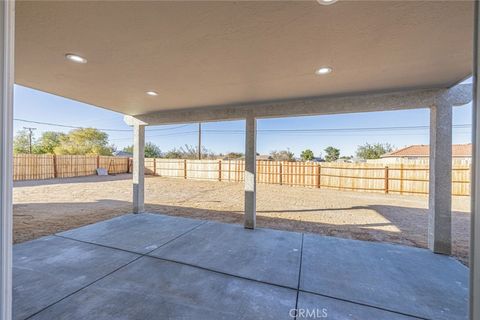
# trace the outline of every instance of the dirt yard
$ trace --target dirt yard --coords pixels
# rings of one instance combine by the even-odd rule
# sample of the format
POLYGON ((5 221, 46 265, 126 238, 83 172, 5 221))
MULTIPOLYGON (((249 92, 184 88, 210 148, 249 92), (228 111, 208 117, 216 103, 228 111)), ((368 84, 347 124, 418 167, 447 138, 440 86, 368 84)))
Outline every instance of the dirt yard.
MULTIPOLYGON (((257 226, 262 227, 307 232, 355 239, 398 243, 411 246, 426 247, 427 241, 427 197, 390 195, 259 184, 258 188, 257 205, 257 226)), ((130 212, 131 208, 131 175, 119 175, 112 177, 89 177, 54 180, 17 182, 14 189, 14 242, 17 243, 107 219, 130 212)), ((201 181, 152 177, 146 177, 146 210, 165 214, 195 218, 216 220, 231 223, 243 223, 243 184, 211 181, 201 181)), ((453 200, 454 215, 453 222, 454 254, 464 262, 468 260, 469 222, 469 198, 459 197, 453 200)))

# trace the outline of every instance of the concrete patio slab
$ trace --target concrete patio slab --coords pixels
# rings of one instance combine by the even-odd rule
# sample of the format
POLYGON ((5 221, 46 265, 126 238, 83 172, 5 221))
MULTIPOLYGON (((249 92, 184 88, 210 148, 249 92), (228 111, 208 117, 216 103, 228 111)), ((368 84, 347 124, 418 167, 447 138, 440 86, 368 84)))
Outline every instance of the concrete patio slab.
POLYGON ((209 222, 180 238, 150 253, 149 255, 180 262, 264 282, 290 287, 296 289, 298 285, 298 276, 300 268, 300 262, 302 239, 302 234, 298 233, 266 229, 249 230, 237 225, 209 222))
POLYGON ((403 313, 431 319, 467 319, 468 291, 468 269, 457 261, 447 256, 434 254, 424 249, 387 244, 342 239, 330 237, 323 237, 312 235, 305 235, 304 240, 300 289, 307 291, 365 304, 403 313))
POLYGON ((13 294, 14 302, 13 319, 24 319, 87 285, 135 259, 138 255, 130 253, 57 237, 49 236, 14 246, 13 275, 13 294))
POLYGON ((297 319, 320 319, 357 320, 406 320, 419 319, 367 306, 352 303, 345 301, 303 292, 299 293, 297 312, 297 319))
POLYGON ((143 213, 144 214, 129 214, 108 220, 61 233, 59 235, 64 237, 130 251, 143 254, 153 250, 201 224, 205 221, 184 218, 167 216, 163 215, 143 213))
POLYGON ((37 315, 32 319, 66 319, 71 320, 100 319, 104 320, 133 319, 260 319, 290 319, 289 310, 295 307, 297 291, 229 276, 193 267, 148 257, 143 257, 138 260, 46 310, 37 315))
POLYGON ((117 218, 71 231, 80 241, 56 236, 43 238, 15 246, 14 275, 14 307, 16 320, 32 317, 39 319, 236 319, 289 319, 298 294, 298 309, 313 310, 319 317, 323 307, 327 309, 328 319, 338 320, 353 319, 407 319, 413 317, 428 319, 466 319, 468 269, 453 259, 432 253, 423 249, 264 229, 246 230, 241 226, 220 223, 196 221, 160 215, 140 214, 117 218), (118 246, 117 239, 121 247, 141 251, 148 250, 152 244, 161 247, 140 257, 136 254, 104 246, 118 246), (93 245, 82 241, 100 242, 93 245), (296 287, 300 276, 300 290, 296 287), (129 238, 134 245, 128 247, 129 238))

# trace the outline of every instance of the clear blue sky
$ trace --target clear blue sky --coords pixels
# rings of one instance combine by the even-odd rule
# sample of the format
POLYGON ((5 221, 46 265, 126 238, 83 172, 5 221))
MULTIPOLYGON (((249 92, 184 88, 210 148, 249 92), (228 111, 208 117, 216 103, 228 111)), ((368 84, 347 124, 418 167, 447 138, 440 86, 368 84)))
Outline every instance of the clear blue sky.
MULTIPOLYGON (((413 110, 319 116, 258 120, 259 133, 257 150, 260 154, 268 154, 271 150, 290 149, 297 157, 303 149, 311 148, 317 157, 328 145, 341 149, 341 155, 354 155, 357 146, 366 143, 388 142, 398 148, 412 144, 429 144, 428 130, 424 129, 345 132, 317 132, 311 133, 262 131, 262 130, 295 129, 355 128, 421 126, 429 126, 429 111, 425 109, 413 110)), ((108 132, 111 142, 120 149, 133 143, 131 130, 124 122, 121 114, 20 86, 15 86, 15 118, 77 126, 129 130, 124 132, 108 132)), ((244 152, 244 121, 204 123, 203 145, 211 151, 226 153, 230 151, 244 152), (231 133, 224 130, 238 130, 231 133)), ((147 127, 146 139, 156 144, 164 151, 187 144, 196 145, 198 124, 178 125, 147 127)), ((471 124, 471 105, 454 108, 454 125, 471 124)), ((15 121, 15 133, 25 126, 38 128, 34 133, 37 137, 44 131, 61 131, 66 132, 71 129, 15 121)), ((470 128, 453 128, 453 143, 471 143, 470 128)))

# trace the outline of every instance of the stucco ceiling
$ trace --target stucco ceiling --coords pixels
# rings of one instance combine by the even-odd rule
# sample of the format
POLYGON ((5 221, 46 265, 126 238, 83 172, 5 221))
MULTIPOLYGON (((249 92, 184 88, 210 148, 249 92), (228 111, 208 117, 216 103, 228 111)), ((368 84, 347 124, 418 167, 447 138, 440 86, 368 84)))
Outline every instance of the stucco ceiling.
POLYGON ((325 7, 314 1, 278 2, 137 2, 113 1, 91 2, 59 1, 19 1, 16 6, 16 83, 131 115, 143 114, 161 110, 286 99, 292 98, 402 89, 451 86, 471 73, 472 57, 473 3, 464 1, 400 1, 341 1, 325 7), (88 64, 75 64, 65 59, 65 53, 76 53, 88 59, 88 64), (323 76, 314 75, 315 69, 325 65, 332 66, 333 73, 323 76), (159 93, 153 98, 144 93, 150 89, 159 93))

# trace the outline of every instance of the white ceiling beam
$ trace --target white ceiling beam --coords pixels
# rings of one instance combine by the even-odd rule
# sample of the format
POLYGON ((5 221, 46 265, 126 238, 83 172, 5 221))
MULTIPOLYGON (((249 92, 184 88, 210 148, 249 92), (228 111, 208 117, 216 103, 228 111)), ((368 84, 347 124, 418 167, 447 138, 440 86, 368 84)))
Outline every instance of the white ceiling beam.
POLYGON ((127 115, 125 115, 124 118, 124 122, 129 126, 144 126, 149 124, 145 122, 137 119, 131 116, 127 115))
POLYGON ((151 125, 236 120, 245 119, 247 115, 253 114, 255 118, 269 118, 351 113, 399 110, 407 109, 428 108, 434 105, 438 99, 448 99, 451 105, 463 105, 471 102, 472 89, 470 84, 463 84, 451 88, 414 90, 385 93, 360 94, 343 96, 306 98, 259 103, 233 105, 201 107, 188 109, 168 110, 147 114, 132 116, 135 120, 151 125))

